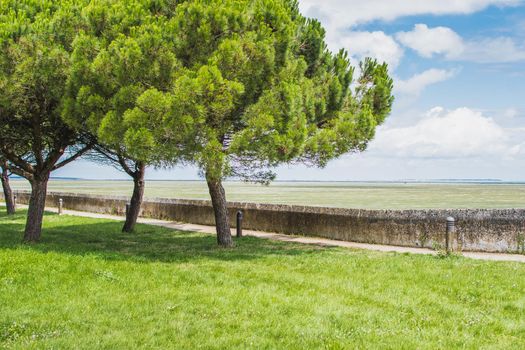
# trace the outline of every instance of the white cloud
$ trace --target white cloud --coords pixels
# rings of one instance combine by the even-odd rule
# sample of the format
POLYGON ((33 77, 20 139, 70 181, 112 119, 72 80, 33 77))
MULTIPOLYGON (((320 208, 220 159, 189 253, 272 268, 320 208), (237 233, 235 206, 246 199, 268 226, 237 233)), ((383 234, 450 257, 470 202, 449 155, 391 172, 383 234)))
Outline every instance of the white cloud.
POLYGON ((464 39, 451 29, 446 27, 438 27, 430 28, 424 24, 416 24, 413 30, 408 32, 400 32, 396 34, 396 39, 405 46, 414 50, 423 57, 429 58, 437 54, 442 54, 447 60, 462 61, 468 61, 482 63, 498 63, 513 62, 525 60, 525 47, 518 45, 512 38, 504 37, 489 38, 466 40, 464 39))
POLYGON ((394 128, 382 127, 378 129, 377 136, 370 146, 370 151, 385 156, 407 157, 414 158, 453 158, 484 157, 492 155, 510 156, 517 153, 516 146, 511 144, 505 129, 500 126, 491 118, 485 116, 480 112, 467 108, 460 108, 448 111, 440 107, 436 107, 427 112, 417 124, 411 126, 394 128))
POLYGON ((409 32, 400 32, 396 34, 396 39, 404 45, 414 50, 423 57, 431 58, 435 54, 444 54, 448 56, 456 55, 462 53, 464 49, 463 39, 455 32, 449 28, 445 27, 440 27, 430 28, 424 24, 416 24, 413 30, 409 32))
POLYGON ((525 141, 524 143, 518 144, 511 148, 511 153, 514 157, 515 156, 525 155, 525 141))
MULTIPOLYGON (((423 0, 419 1, 413 0, 371 0, 367 1, 359 0, 301 0, 299 3, 302 11, 306 16, 316 18, 321 21, 326 30, 326 40, 330 49, 336 51, 342 48, 352 51, 353 47, 348 44, 351 36, 356 36, 355 31, 348 34, 348 30, 357 25, 375 20, 393 20, 399 17, 430 14, 434 15, 457 14, 467 14, 477 12, 491 5, 500 6, 511 6, 519 4, 521 0, 423 0)), ((379 38, 379 34, 373 34, 369 33, 369 37, 374 39, 374 43, 368 44, 370 53, 361 47, 356 47, 370 55, 380 54, 385 55, 381 44, 385 42, 384 38, 379 38)), ((397 64, 402 55, 398 53, 403 51, 398 48, 392 48, 399 45, 389 42, 387 49, 391 49, 395 56, 384 60, 397 64)), ((353 59, 360 59, 359 55, 354 55, 353 59)), ((365 37, 361 34, 360 38, 365 37)))
POLYGON ((510 6, 519 4, 521 0, 403 0, 376 0, 372 1, 354 0, 301 0, 300 5, 302 10, 306 15, 320 19, 325 26, 333 26, 339 28, 347 28, 357 24, 364 23, 375 20, 393 20, 400 17, 407 16, 421 15, 470 14, 481 10, 491 5, 502 6, 510 6))
POLYGON ((427 86, 441 82, 449 79, 456 75, 456 71, 452 70, 430 69, 418 74, 406 80, 395 80, 394 86, 396 92, 406 95, 418 96, 427 86))
POLYGON ((477 40, 471 41, 465 43, 465 48, 461 54, 457 55, 452 55, 447 58, 451 59, 462 60, 483 63, 503 63, 521 61, 525 60, 525 47, 518 45, 512 38, 504 37, 498 37, 496 38, 489 38, 476 41, 477 40))
POLYGON ((513 119, 519 117, 520 115, 520 111, 516 108, 511 108, 513 107, 509 108, 508 108, 503 111, 502 116, 505 118, 513 119))
POLYGON ((345 37, 340 40, 340 45, 346 49, 350 54, 353 57, 358 60, 361 60, 365 57, 370 57, 378 59, 381 62, 387 62, 391 68, 395 68, 398 64, 403 55, 403 50, 392 37, 387 35, 383 31, 368 32, 364 31, 360 32, 354 31, 346 34, 345 37))
POLYGON ((398 33, 395 38, 380 31, 369 32, 352 30, 356 25, 376 20, 393 20, 403 16, 426 15, 467 14, 474 13, 490 6, 514 6, 520 4, 522 0, 427 0, 423 1, 407 0, 375 0, 371 1, 353 0, 301 0, 300 4, 301 10, 305 15, 319 19, 322 23, 326 30, 326 40, 330 49, 337 52, 341 47, 349 51, 354 64, 365 57, 372 57, 388 63, 392 71, 397 67, 404 54, 404 50, 399 43, 416 51, 423 57, 431 57, 437 54, 443 55, 447 60, 482 62, 512 62, 525 59, 525 51, 510 38, 492 38, 475 41, 466 41, 450 28, 444 27, 429 28, 426 24, 417 24, 412 31, 398 33))

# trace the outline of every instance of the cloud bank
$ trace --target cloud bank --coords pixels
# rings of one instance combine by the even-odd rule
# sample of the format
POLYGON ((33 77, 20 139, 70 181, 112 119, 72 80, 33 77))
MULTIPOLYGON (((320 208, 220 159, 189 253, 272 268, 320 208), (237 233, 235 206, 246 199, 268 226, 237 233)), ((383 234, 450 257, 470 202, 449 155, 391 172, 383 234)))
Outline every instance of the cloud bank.
POLYGON ((510 135, 516 131, 506 129, 499 125, 491 118, 484 115, 479 111, 464 107, 452 110, 446 110, 441 107, 435 107, 428 111, 419 122, 411 126, 390 128, 382 127, 378 129, 377 138, 370 144, 370 153, 385 157, 430 158, 465 158, 495 156, 502 157, 510 157, 519 155, 524 152, 524 143, 516 143, 519 135, 510 135))
POLYGON ((421 73, 417 74, 406 80, 398 79, 395 82, 395 92, 405 95, 419 96, 424 89, 428 86, 434 84, 447 80, 455 76, 457 71, 455 70, 429 69, 421 73))
POLYGON ((515 62, 525 60, 525 46, 517 43, 514 39, 507 37, 499 37, 465 40, 450 28, 440 26, 431 28, 424 24, 415 24, 413 31, 403 32, 399 32, 395 36, 398 41, 405 46, 416 51, 421 57, 430 58, 436 55, 443 55, 447 60, 464 61, 468 61, 482 63, 500 63, 515 62))
POLYGON ((319 18, 323 21, 325 26, 340 28, 346 28, 375 20, 385 20, 390 21, 400 17, 422 15, 470 14, 481 10, 489 6, 493 5, 502 7, 507 6, 514 6, 520 4, 520 0, 426 0, 422 1, 406 0, 377 0, 373 1, 353 0, 325 0, 321 3, 317 0, 301 0, 300 5, 303 13, 311 17, 319 18))

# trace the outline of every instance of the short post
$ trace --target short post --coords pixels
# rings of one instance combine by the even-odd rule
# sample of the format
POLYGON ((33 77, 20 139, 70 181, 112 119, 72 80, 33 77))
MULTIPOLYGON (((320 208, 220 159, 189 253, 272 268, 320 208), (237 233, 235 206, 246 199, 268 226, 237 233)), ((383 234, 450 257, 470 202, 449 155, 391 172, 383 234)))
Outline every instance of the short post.
POLYGON ((243 215, 242 211, 239 210, 237 213, 236 228, 236 235, 238 238, 242 237, 242 225, 243 215))
POLYGON ((58 214, 61 215, 62 215, 63 211, 63 200, 61 197, 58 202, 58 214))
POLYGON ((16 192, 13 197, 13 205, 15 210, 16 210, 17 202, 17 197, 16 192))
POLYGON ((451 244, 452 244, 451 240, 452 236, 455 231, 455 219, 452 217, 447 217, 446 234, 446 250, 447 254, 451 252, 451 244))
POLYGON ((125 210, 125 215, 127 219, 130 209, 130 204, 128 203, 126 203, 125 210))

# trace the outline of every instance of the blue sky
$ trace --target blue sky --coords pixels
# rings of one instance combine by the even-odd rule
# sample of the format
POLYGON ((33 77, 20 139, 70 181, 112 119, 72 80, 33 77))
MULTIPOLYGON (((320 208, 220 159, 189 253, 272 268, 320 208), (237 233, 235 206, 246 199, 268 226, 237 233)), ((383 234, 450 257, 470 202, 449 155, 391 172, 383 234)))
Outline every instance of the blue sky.
MULTIPOLYGON (((349 51, 355 64, 364 57, 371 56, 388 62, 395 81, 396 100, 393 112, 384 125, 378 128, 376 138, 365 153, 348 155, 332 162, 324 169, 312 169, 299 166, 278 168, 278 180, 382 180, 460 178, 494 178, 506 180, 524 180, 525 158, 525 0, 302 0, 299 5, 306 16, 318 18, 326 28, 328 46, 335 51, 342 46, 349 51)), ((124 174, 113 169, 81 161, 56 172, 54 176, 68 176, 88 178, 127 178, 124 174)), ((186 167, 169 170, 150 169, 148 179, 198 179, 197 169, 186 167)))

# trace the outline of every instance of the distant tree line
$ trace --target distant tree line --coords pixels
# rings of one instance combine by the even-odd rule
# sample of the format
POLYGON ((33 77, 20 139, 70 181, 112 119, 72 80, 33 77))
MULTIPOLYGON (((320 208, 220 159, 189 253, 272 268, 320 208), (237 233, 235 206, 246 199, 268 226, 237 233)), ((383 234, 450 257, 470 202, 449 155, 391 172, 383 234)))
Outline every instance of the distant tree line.
POLYGON ((232 177, 251 182, 268 183, 276 177, 272 169, 282 164, 298 163, 322 167, 329 161, 346 153, 363 151, 391 110, 393 84, 386 65, 367 58, 354 70, 344 49, 334 54, 326 48, 324 30, 319 22, 300 15, 297 0, 38 0, 3 0, 0 4, 0 162, 5 196, 11 196, 7 177, 12 173, 24 177, 32 184, 24 241, 35 242, 40 239, 47 187, 51 173, 81 157, 86 157, 118 167, 133 179, 134 188, 123 231, 132 232, 142 203, 146 168, 191 164, 196 165, 207 182, 215 214, 218 245, 231 247, 232 241, 223 180, 232 177))

